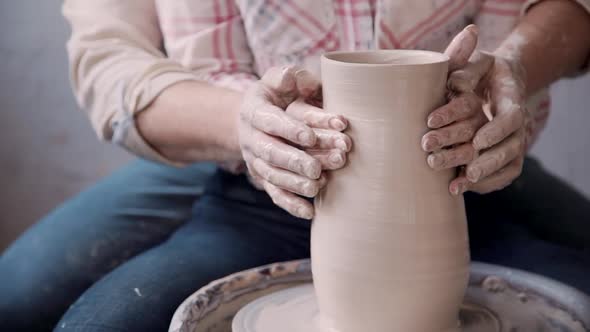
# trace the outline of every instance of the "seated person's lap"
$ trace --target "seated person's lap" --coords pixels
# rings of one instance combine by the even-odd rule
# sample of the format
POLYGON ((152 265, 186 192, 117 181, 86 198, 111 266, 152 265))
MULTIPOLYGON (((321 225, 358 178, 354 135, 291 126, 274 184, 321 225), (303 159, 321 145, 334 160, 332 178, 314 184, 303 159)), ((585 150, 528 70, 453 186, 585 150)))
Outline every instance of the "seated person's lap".
POLYGON ((214 173, 214 166, 206 164, 180 169, 160 165, 144 161, 137 161, 111 175, 62 205, 31 228, 5 251, 0 258, 0 318, 0 326, 9 326, 7 320, 41 324, 46 329, 57 322, 70 305, 89 287, 107 273, 130 258, 162 242, 190 216, 192 206, 204 189, 203 183, 207 177, 214 173))
MULTIPOLYGON (((9 326, 8 317, 14 322, 22 319, 34 326, 55 324, 70 304, 84 292, 59 323, 60 327, 91 331, 107 331, 115 328, 124 329, 165 330, 175 308, 191 293, 212 280, 236 271, 270 262, 309 257, 309 223, 290 216, 273 205, 265 193, 255 190, 243 176, 235 176, 219 171, 213 177, 210 165, 177 169, 139 162, 119 172, 64 205, 39 223, 8 249, 0 259, 0 270, 7 271, 0 277, 0 326, 9 326), (193 204, 202 192, 204 180, 208 178, 207 189, 198 204, 193 204)), ((559 279, 590 292, 590 285, 579 278, 590 271, 589 252, 578 250, 589 237, 589 226, 582 217, 589 215, 590 205, 585 198, 541 169, 535 161, 527 160, 521 179, 500 192, 483 196, 467 193, 466 201, 474 259, 523 268, 559 279), (529 259, 536 255, 542 259, 529 259)))

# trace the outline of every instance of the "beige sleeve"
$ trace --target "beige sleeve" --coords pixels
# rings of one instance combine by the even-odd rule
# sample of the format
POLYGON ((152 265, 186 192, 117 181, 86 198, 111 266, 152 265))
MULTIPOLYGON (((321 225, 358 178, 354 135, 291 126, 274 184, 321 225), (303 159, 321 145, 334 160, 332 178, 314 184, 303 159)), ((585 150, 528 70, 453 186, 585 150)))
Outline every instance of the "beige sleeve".
MULTIPOLYGON (((522 15, 524 15, 531 7, 540 2, 545 0, 527 0, 524 4, 522 8, 522 15)), ((590 0, 570 0, 578 3, 589 15, 590 13, 590 0)), ((589 57, 585 63, 585 65, 581 68, 579 72, 580 74, 590 70, 590 55, 589 57)))
POLYGON ((195 76, 176 62, 167 58, 160 49, 162 41, 154 1, 149 0, 65 0, 63 6, 63 14, 71 26, 72 33, 67 45, 72 86, 79 105, 88 112, 93 126, 100 139, 113 142, 122 146, 136 155, 157 161, 170 163, 142 138, 135 125, 135 115, 144 109, 165 89, 174 83, 186 80, 194 80, 195 76))

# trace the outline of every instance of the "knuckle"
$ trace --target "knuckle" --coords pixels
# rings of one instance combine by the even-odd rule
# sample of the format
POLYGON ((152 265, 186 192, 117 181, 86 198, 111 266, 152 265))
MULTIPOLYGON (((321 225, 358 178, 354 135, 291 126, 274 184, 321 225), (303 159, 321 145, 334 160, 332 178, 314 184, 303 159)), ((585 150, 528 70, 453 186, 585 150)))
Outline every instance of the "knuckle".
POLYGON ((517 126, 519 128, 523 126, 525 121, 525 116, 523 108, 519 105, 517 105, 516 107, 515 105, 515 110, 513 114, 513 120, 514 122, 517 126))
POLYGON ((436 140, 440 143, 448 141, 453 135, 454 133, 455 132, 447 128, 443 128, 445 129, 440 129, 432 132, 431 138, 435 139, 436 140))
POLYGON ((264 160, 265 161, 271 162, 273 159, 274 155, 273 150, 274 152, 274 144, 270 142, 259 142, 258 144, 257 142, 258 157, 264 160))
POLYGON ((280 184, 280 177, 277 173, 277 172, 269 168, 265 168, 262 175, 261 173, 261 175, 264 179, 273 184, 276 185, 280 184))
POLYGON ((295 118, 299 117, 299 112, 297 112, 297 110, 296 103, 294 102, 292 103, 291 103, 284 109, 285 113, 294 117, 295 118))
POLYGON ((496 126, 496 130, 492 131, 492 137, 498 139, 501 137, 505 137, 510 133, 510 129, 508 126, 500 125, 501 126, 496 126))
POLYGON ((313 158, 309 158, 311 159, 306 163, 307 170, 306 168, 308 174, 309 174, 314 178, 318 178, 321 174, 321 163, 317 160, 313 158))
POLYGON ((465 151, 463 151, 457 156, 458 161, 467 163, 468 162, 472 161, 474 158, 474 150, 472 149, 465 149, 465 151))
POLYGON ((508 156, 507 157, 507 153, 505 150, 501 150, 496 154, 495 161, 496 167, 500 165, 506 160, 508 156))
POLYGON ((319 191, 319 186, 317 181, 304 181, 301 186, 301 190, 304 195, 308 197, 313 197, 317 195, 319 191))
POLYGON ((472 94, 463 94, 458 100, 460 101, 459 106, 458 104, 460 110, 466 113, 470 111, 472 109, 473 101, 472 94))
POLYGON ((301 152, 294 152, 289 154, 287 161, 287 165, 286 165, 288 169, 293 171, 297 171, 304 168, 303 161, 303 157, 301 152))
POLYGON ((471 139, 475 134, 476 130, 473 125, 468 125, 461 129, 461 130, 459 134, 459 137, 466 140, 471 139))
POLYGON ((317 119, 315 112, 308 110, 303 113, 303 120, 306 122, 315 122, 313 121, 317 119))

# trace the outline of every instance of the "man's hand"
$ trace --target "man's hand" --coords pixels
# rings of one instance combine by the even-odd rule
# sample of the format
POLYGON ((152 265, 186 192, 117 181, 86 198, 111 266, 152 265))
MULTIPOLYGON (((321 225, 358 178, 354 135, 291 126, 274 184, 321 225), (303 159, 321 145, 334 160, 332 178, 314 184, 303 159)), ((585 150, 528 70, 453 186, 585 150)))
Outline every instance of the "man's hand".
POLYGON ((240 147, 251 177, 256 185, 266 191, 276 204, 295 216, 311 220, 314 214, 313 205, 301 196, 315 197, 326 181, 321 170, 333 170, 344 166, 346 159, 346 152, 350 150, 352 143, 349 137, 341 132, 346 128, 347 122, 343 117, 326 113, 321 109, 305 101, 317 98, 320 93, 320 83, 309 72, 290 67, 272 68, 245 94, 240 112, 238 127, 240 147))
POLYGON ((431 113, 427 120, 427 124, 432 130, 425 134, 422 140, 422 146, 425 151, 430 152, 427 161, 431 168, 438 170, 463 166, 459 176, 450 183, 449 188, 450 192, 457 195, 469 190, 480 193, 486 193, 504 188, 520 175, 524 159, 526 144, 525 132, 530 117, 525 108, 525 90, 522 70, 516 61, 500 57, 493 54, 476 51, 473 36, 477 37, 476 30, 462 31, 451 44, 446 52, 451 58, 451 71, 448 83, 450 91, 450 102, 431 113), (466 64, 462 61, 464 54, 469 54, 469 60, 466 64))

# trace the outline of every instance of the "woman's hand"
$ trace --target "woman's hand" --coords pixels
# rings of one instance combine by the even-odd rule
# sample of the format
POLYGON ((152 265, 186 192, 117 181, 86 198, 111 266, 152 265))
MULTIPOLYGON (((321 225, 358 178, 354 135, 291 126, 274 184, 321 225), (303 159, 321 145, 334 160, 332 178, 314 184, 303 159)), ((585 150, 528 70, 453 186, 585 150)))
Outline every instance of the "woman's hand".
POLYGON ((448 85, 451 93, 450 102, 431 113, 427 120, 428 127, 433 129, 423 136, 422 146, 425 151, 430 152, 427 161, 430 167, 437 170, 463 166, 459 176, 450 182, 449 188, 450 192, 457 195, 469 190, 480 193, 486 193, 504 188, 520 175, 524 159, 526 145, 526 130, 530 117, 525 107, 525 89, 523 81, 524 76, 523 71, 516 60, 499 57, 493 54, 474 51, 475 45, 471 43, 461 49, 471 49, 471 55, 468 64, 455 66, 449 77, 448 85))
POLYGON ((345 165, 346 153, 350 150, 352 143, 349 137, 341 132, 346 128, 347 122, 343 117, 326 113, 309 101, 317 99, 321 92, 320 83, 309 72, 290 67, 270 68, 261 80, 247 91, 242 102, 238 124, 239 144, 250 175, 256 185, 266 191, 276 204, 295 216, 307 219, 313 218, 314 212, 312 204, 300 196, 315 197, 326 181, 322 174, 322 170, 335 170, 345 165))

